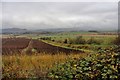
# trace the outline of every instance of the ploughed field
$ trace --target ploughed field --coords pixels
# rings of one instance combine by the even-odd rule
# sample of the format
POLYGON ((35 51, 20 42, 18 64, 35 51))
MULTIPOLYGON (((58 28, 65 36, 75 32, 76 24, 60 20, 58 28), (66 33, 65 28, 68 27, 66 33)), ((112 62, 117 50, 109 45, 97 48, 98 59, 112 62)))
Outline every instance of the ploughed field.
POLYGON ((60 47, 51 45, 36 39, 21 38, 3 38, 2 41, 2 53, 3 55, 12 54, 20 54, 25 53, 32 54, 33 52, 36 53, 49 53, 53 54, 58 53, 64 53, 68 54, 73 53, 78 53, 82 52, 83 54, 83 51, 81 51, 70 49, 60 47))
POLYGON ((3 38, 2 41, 2 54, 10 54, 17 53, 21 53, 22 50, 27 47, 30 41, 30 39, 20 38, 3 38))

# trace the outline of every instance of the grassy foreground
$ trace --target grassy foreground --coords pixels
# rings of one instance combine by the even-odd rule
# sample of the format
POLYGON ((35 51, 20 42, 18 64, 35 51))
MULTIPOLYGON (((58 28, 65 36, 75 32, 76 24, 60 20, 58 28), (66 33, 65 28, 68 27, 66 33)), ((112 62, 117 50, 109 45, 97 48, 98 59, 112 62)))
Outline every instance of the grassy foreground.
POLYGON ((49 55, 51 54, 46 54, 40 53, 42 54, 26 55, 3 55, 2 59, 3 63, 2 65, 3 71, 3 78, 7 78, 5 77, 12 78, 33 78, 42 77, 46 77, 46 75, 49 69, 50 69, 58 63, 58 64, 61 63, 65 63, 67 60, 75 58, 82 58, 88 55, 87 53, 75 54, 66 55, 62 53, 61 54, 49 55))

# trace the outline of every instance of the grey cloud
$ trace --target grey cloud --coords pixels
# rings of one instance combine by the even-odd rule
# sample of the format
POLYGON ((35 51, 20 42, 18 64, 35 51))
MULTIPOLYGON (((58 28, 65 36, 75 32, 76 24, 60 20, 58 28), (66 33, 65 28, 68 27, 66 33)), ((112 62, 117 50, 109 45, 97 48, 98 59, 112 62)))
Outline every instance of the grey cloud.
POLYGON ((4 2, 3 5, 3 14, 4 12, 3 19, 3 28, 12 27, 25 28, 32 29, 36 29, 53 28, 76 27, 76 26, 79 27, 89 26, 89 28, 95 28, 102 29, 106 28, 111 29, 117 29, 117 3, 113 3, 107 2, 101 3, 83 2, 73 2, 75 3, 67 2, 61 2, 57 3, 53 2, 38 2, 40 3, 33 2, 29 3, 25 2, 18 3, 4 2))

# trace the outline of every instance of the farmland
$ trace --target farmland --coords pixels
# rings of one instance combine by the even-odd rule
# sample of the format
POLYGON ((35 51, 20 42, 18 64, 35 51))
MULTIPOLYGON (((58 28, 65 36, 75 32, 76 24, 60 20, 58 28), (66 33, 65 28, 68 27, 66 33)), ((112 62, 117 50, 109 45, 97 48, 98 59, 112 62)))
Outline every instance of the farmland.
POLYGON ((9 55, 13 53, 17 53, 21 54, 25 52, 22 52, 26 50, 26 52, 29 51, 29 55, 31 53, 32 54, 31 50, 32 52, 32 50, 36 50, 37 53, 49 53, 54 54, 58 52, 61 53, 59 52, 64 53, 79 53, 83 51, 79 51, 71 49, 66 49, 64 48, 51 45, 38 40, 29 39, 21 38, 9 38, 1 40, 3 41, 2 44, 3 45, 2 48, 3 52, 2 50, 3 56, 5 54, 9 54, 9 55))
POLYGON ((83 55, 84 51, 69 49, 55 46, 48 44, 36 39, 24 38, 3 38, 2 41, 2 46, 3 64, 3 77, 9 77, 7 78, 13 77, 20 78, 24 77, 28 78, 33 76, 34 77, 44 77, 46 74, 49 68, 50 68, 54 65, 58 63, 62 63, 69 59, 73 58, 77 58, 86 56, 87 54, 88 53, 84 54, 83 55), (30 73, 32 70, 33 72, 30 75, 30 73), (30 66, 26 66, 29 64, 31 64, 30 66), (21 71, 22 69, 22 73, 21 71), (72 54, 73 53, 75 54, 72 54))
POLYGON ((30 40, 31 39, 17 38, 5 38, 3 39, 2 40, 2 54, 8 54, 17 53, 21 53, 21 50, 27 47, 30 40))
MULTIPOLYGON (((112 63, 103 64, 103 63, 108 61, 113 62, 117 62, 118 64, 116 64, 115 63, 115 67, 111 68, 109 68, 116 72, 114 73, 116 74, 119 72, 119 59, 115 58, 115 56, 118 56, 114 49, 115 49, 114 41, 118 35, 114 34, 103 34, 105 35, 98 33, 88 33, 70 32, 72 33, 66 32, 62 33, 48 34, 28 34, 18 35, 16 36, 14 35, 2 38, 2 44, 3 66, 2 64, 3 72, 3 78, 52 78, 60 78, 60 79, 64 78, 66 80, 68 77, 69 79, 76 78, 81 79, 85 78, 84 75, 85 75, 87 79, 98 79, 95 77, 99 76, 102 71, 103 70, 98 70, 97 66, 99 65, 104 67, 104 64, 108 68, 109 66, 107 65, 113 66, 114 64, 112 63), (98 74, 94 77, 93 74, 91 70, 86 71, 87 63, 90 64, 95 64, 88 67, 92 69, 94 69, 95 68, 98 74), (81 73, 82 72, 77 73, 77 71, 79 67, 83 68, 78 70, 83 72, 81 73), (99 61, 102 60, 104 62, 101 62, 99 61), (102 59, 99 58, 103 57, 102 59), (109 58, 106 57, 109 56, 109 58)), ((120 76, 112 74, 111 72, 110 75, 111 76, 117 79, 120 76)), ((103 79, 107 77, 105 76, 101 77, 99 79, 103 79)), ((104 75, 109 75, 109 73, 103 72, 106 74, 104 75)))

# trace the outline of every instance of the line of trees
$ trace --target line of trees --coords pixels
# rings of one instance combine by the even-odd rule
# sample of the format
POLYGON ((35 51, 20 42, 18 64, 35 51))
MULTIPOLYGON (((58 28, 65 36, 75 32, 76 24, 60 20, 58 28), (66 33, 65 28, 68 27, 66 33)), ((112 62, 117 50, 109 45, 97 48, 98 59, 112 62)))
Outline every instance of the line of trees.
POLYGON ((90 39, 86 40, 81 36, 77 36, 76 38, 72 38, 66 39, 65 38, 64 43, 73 44, 101 44, 103 42, 101 41, 100 41, 92 37, 90 39))

